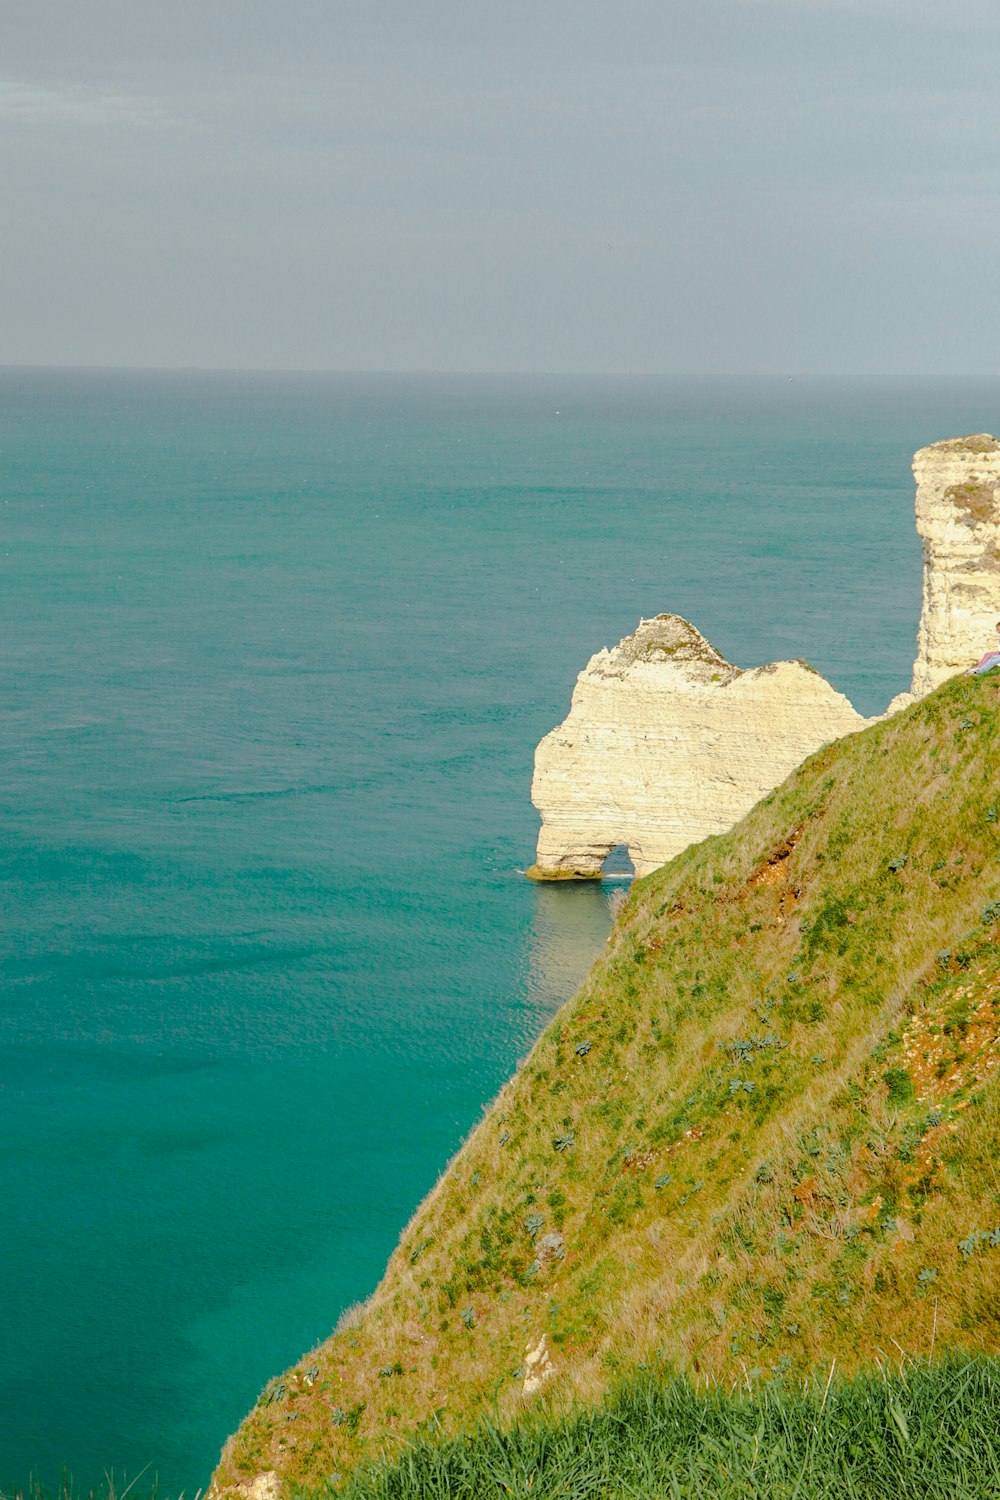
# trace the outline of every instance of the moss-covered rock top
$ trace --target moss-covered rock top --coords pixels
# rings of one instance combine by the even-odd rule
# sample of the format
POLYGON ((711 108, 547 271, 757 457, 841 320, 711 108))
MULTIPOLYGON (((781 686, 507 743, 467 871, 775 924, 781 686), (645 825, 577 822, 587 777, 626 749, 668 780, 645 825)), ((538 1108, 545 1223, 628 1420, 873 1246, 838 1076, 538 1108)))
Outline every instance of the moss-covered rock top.
POLYGON ((639 661, 667 661, 677 663, 698 663, 722 671, 726 676, 739 674, 739 669, 735 667, 709 642, 691 622, 676 614, 661 614, 650 619, 642 620, 633 635, 625 638, 608 654, 618 662, 628 664, 639 661))
POLYGON ((930 451, 979 454, 992 453, 1000 450, 1000 443, 992 434, 982 433, 958 438, 942 440, 929 446, 930 451))

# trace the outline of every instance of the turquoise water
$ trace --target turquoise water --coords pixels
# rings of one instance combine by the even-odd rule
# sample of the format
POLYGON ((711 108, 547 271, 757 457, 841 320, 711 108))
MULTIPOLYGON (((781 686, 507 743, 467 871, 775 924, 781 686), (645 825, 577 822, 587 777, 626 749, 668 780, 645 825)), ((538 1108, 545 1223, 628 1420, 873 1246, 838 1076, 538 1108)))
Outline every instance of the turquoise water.
POLYGON ((869 712, 908 684, 920 594, 909 458, 915 447, 943 436, 996 427, 1000 387, 744 382, 0 372, 2 496, 0 954, 0 1483, 69 1466, 84 1483, 151 1464, 168 1491, 204 1484, 222 1442, 268 1378, 329 1332, 342 1307, 369 1292, 408 1215, 555 1007, 576 985, 607 931, 606 889, 536 889, 516 873, 532 858, 535 820, 528 797, 533 745, 565 712, 574 677, 589 655, 663 608, 688 614, 717 646, 742 665, 802 654, 869 712))

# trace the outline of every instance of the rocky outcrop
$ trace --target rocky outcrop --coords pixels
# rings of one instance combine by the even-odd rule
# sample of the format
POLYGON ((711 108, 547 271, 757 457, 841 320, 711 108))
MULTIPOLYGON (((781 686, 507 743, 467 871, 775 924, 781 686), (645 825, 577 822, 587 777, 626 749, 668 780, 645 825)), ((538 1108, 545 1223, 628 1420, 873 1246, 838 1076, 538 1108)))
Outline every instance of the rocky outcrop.
POLYGON ((524 1369, 523 1395, 531 1395, 540 1390, 546 1380, 556 1373, 547 1346, 547 1336, 543 1335, 536 1347, 529 1347, 526 1353, 524 1369))
POLYGON ((923 600, 911 694, 920 697, 974 663, 996 643, 995 625, 1000 616, 1000 443, 987 433, 933 444, 917 452, 912 465, 917 483, 916 520, 923 546, 923 600))
MULTIPOLYGON (((661 614, 611 650, 597 653, 579 677, 568 718, 537 746, 532 798, 542 817, 535 864, 528 873, 537 879, 598 878, 609 849, 625 844, 639 875, 656 868, 695 840, 727 830, 814 749, 866 724, 846 699, 802 662, 782 662, 744 672, 729 664, 686 620, 661 614)), ((1000 442, 987 433, 935 443, 915 454, 916 519, 923 546, 923 602, 911 692, 898 695, 888 707, 893 714, 976 662, 995 642, 995 626, 1000 617, 1000 442)))
POLYGON ((536 879, 598 878, 609 850, 624 844, 639 876, 657 868, 694 841, 726 831, 806 757, 823 744, 865 726, 866 722, 840 693, 803 662, 782 662, 744 671, 732 665, 684 618, 666 613, 646 622, 613 649, 598 652, 579 676, 567 719, 541 741, 536 752, 532 799, 542 816, 535 864, 528 873, 536 879))

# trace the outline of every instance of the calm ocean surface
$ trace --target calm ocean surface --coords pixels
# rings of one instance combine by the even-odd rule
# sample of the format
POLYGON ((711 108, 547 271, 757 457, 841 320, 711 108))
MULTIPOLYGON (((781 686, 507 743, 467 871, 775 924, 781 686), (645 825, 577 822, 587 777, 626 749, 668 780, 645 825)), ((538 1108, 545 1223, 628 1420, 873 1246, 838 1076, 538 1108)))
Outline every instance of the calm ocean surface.
POLYGON ((222 1443, 267 1379, 328 1333, 343 1306, 369 1293, 409 1214, 546 1020, 582 977, 607 931, 607 889, 536 889, 516 873, 532 858, 536 820, 528 798, 534 743, 565 714, 574 678, 591 653, 665 608, 687 615, 738 664, 803 655, 868 713, 908 685, 921 587, 908 460, 920 444, 1000 424, 1000 386, 708 381, 38 373, 0 370, 0 808, 0 1485, 69 1467, 83 1483, 152 1465, 167 1492, 204 1485, 222 1443))

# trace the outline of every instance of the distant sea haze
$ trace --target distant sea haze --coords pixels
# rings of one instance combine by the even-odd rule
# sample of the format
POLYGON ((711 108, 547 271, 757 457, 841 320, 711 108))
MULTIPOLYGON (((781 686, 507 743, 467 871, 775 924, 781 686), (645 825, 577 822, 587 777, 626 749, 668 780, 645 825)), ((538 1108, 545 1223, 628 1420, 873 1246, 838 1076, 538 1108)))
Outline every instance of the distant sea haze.
POLYGON ((0 370, 3 914, 0 998, 0 1486, 71 1469, 82 1484, 152 1466, 166 1495, 204 1486, 221 1444, 268 1379, 330 1331, 342 1307, 370 1292, 409 1214, 550 1015, 581 979, 607 931, 610 889, 536 889, 517 874, 532 858, 537 820, 528 800, 534 745, 565 713, 575 677, 590 655, 662 609, 682 613, 738 665, 804 656, 869 715, 908 685, 921 587, 909 457, 935 439, 1000 427, 1000 386, 793 382, 44 373, 0 370))

